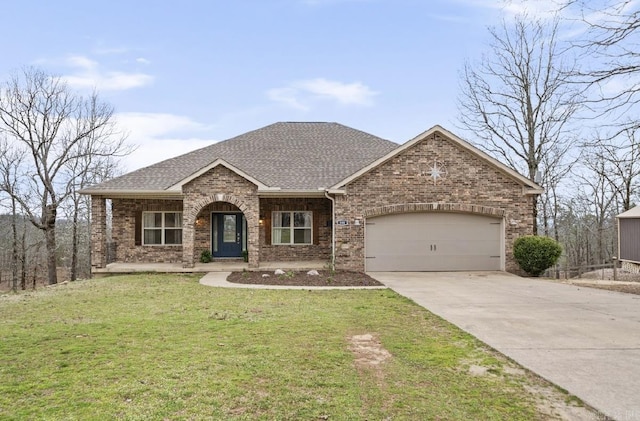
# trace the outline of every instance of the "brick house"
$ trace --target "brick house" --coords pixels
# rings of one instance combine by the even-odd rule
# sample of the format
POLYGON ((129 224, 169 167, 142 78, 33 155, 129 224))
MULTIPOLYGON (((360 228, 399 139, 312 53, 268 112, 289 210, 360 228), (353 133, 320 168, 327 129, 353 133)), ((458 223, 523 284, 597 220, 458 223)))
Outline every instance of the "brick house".
POLYGON ((97 270, 107 266, 107 198, 111 207, 111 243, 115 249, 114 261, 124 263, 181 263, 184 268, 194 267, 203 250, 209 250, 215 259, 237 258, 247 254, 249 268, 259 268, 261 263, 306 260, 334 261, 336 269, 379 271, 518 270, 511 252, 513 241, 519 236, 533 233, 532 198, 543 191, 539 186, 438 125, 402 145, 335 123, 287 123, 274 124, 135 171, 83 190, 92 200, 92 269, 97 270))

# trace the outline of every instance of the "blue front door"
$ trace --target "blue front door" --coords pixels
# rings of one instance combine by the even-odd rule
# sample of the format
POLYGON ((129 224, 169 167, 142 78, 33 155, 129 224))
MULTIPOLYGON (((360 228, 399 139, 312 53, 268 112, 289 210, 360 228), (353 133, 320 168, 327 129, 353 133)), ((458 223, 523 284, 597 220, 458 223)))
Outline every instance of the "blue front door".
POLYGON ((212 239, 217 244, 213 248, 213 257, 238 257, 242 256, 243 222, 242 213, 219 213, 214 215, 212 227, 212 239))

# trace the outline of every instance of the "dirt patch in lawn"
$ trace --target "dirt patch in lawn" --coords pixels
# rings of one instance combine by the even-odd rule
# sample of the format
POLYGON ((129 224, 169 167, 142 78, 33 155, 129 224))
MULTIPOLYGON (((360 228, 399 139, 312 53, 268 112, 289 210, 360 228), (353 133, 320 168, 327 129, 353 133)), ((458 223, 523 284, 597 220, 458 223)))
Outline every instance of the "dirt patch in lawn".
POLYGON ((318 275, 310 275, 304 271, 290 271, 283 274, 277 275, 272 271, 252 271, 234 272, 229 275, 227 279, 228 282, 244 284, 271 285, 302 286, 383 286, 381 283, 362 272, 340 271, 317 271, 318 275))
POLYGON ((350 346, 349 347, 354 355, 356 365, 360 367, 376 367, 392 356, 387 350, 383 348, 379 340, 371 334, 364 334, 362 335, 355 335, 348 338, 350 346))

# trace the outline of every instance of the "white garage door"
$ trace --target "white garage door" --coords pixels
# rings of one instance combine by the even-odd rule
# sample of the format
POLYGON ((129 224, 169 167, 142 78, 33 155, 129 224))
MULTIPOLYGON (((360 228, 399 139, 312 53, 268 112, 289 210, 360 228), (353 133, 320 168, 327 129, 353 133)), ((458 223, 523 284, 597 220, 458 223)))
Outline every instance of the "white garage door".
POLYGON ((502 258, 502 220, 480 215, 448 213, 407 213, 368 218, 366 224, 365 239, 366 271, 453 271, 476 270, 500 270, 502 258))

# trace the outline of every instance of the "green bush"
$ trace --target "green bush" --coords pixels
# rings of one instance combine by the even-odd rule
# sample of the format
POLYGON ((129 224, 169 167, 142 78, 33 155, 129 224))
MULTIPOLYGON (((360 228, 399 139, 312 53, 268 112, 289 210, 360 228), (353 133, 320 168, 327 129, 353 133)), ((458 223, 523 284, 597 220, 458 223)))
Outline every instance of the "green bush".
POLYGON ((515 240, 513 250, 514 257, 521 268, 531 276, 538 276, 557 262, 562 253, 562 248, 560 244, 551 238, 539 236, 524 236, 515 240))
POLYGON ((208 250, 203 250, 201 253, 200 258, 200 262, 204 263, 208 263, 212 261, 212 256, 210 251, 208 250))

